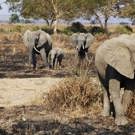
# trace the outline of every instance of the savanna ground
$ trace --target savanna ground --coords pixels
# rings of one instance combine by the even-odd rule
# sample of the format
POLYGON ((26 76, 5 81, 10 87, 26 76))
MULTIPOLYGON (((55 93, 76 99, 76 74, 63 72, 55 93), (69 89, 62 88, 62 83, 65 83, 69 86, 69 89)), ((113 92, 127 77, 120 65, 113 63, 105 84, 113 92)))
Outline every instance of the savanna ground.
MULTIPOLYGON (((27 51, 23 43, 21 38, 21 34, 31 26, 25 25, 26 26, 21 26, 2 24, 0 27, 0 84, 0 135, 135 135, 135 108, 134 110, 135 100, 131 106, 128 111, 129 125, 123 126, 115 126, 113 117, 105 118, 100 115, 102 108, 102 92, 99 84, 96 75, 94 64, 94 60, 90 58, 94 58, 95 51, 98 46, 107 38, 104 34, 96 36, 95 41, 90 48, 89 58, 91 59, 91 63, 87 68, 87 70, 83 71, 81 77, 78 77, 76 73, 77 71, 75 67, 76 61, 74 56, 75 52, 70 41, 68 36, 64 34, 52 35, 53 41, 53 46, 62 47, 65 53, 65 58, 63 61, 63 65, 62 69, 51 70, 47 68, 42 68, 42 62, 40 56, 38 56, 38 67, 37 71, 34 71, 27 66, 28 57, 27 56, 27 51)), ((117 32, 111 36, 115 36, 120 33, 117 32)), ((40 26, 36 26, 32 29, 36 29, 40 26)), ((115 28, 111 27, 110 30, 115 28)))

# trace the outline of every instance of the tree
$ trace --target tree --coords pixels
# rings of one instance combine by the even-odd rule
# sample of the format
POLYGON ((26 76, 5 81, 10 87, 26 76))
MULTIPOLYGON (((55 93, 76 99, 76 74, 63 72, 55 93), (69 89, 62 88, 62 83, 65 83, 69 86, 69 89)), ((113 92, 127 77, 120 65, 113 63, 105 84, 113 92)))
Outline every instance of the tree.
POLYGON ((75 10, 77 9, 75 3, 78 1, 76 0, 8 0, 12 6, 10 7, 14 7, 10 9, 12 9, 16 8, 15 4, 17 5, 16 3, 23 3, 18 5, 21 5, 20 12, 22 16, 27 18, 31 17, 36 18, 43 18, 47 23, 47 24, 51 26, 55 21, 54 30, 55 33, 57 30, 57 24, 59 19, 66 19, 73 18, 76 14, 75 10))
POLYGON ((124 4, 123 2, 124 6, 121 11, 121 14, 119 14, 123 17, 124 15, 124 17, 128 17, 132 19, 130 20, 134 20, 135 18, 135 1, 133 0, 129 0, 131 1, 126 1, 124 4))
POLYGON ((6 3, 6 1, 2 1, 4 2, 0 2, 0 9, 1 11, 2 7, 1 5, 4 3, 6 3))
POLYGON ((13 15, 12 13, 9 19, 11 23, 16 23, 20 22, 19 16, 18 15, 13 13, 13 15))
POLYGON ((92 17, 91 16, 91 15, 95 15, 96 18, 102 28, 105 29, 105 30, 108 35, 108 28, 107 26, 108 20, 110 16, 114 16, 118 14, 117 10, 118 10, 117 4, 117 0, 82 0, 84 4, 83 3, 82 10, 83 12, 85 17, 88 18, 92 17), (104 18, 104 20, 101 20, 101 16, 105 17, 104 18))

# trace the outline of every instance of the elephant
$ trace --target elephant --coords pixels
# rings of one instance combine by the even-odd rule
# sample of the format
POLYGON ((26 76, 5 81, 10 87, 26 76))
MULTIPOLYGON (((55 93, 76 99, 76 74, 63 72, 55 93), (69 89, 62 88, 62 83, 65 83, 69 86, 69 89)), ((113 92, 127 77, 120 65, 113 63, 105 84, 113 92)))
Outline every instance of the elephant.
POLYGON ((95 64, 99 78, 100 81, 103 87, 103 112, 103 116, 109 116, 112 111, 115 118, 115 123, 118 125, 125 125, 129 122, 125 115, 131 101, 135 87, 135 72, 134 74, 135 68, 135 43, 134 45, 135 39, 135 34, 129 35, 124 34, 114 38, 106 40, 103 44, 100 45, 96 51, 95 58, 95 64), (124 89, 124 92, 122 96, 121 92, 122 94, 122 89, 124 89), (113 104, 113 108, 111 108, 111 104, 113 104))
POLYGON ((53 48, 49 53, 48 59, 49 65, 50 68, 54 69, 56 67, 57 69, 58 63, 61 68, 62 64, 61 64, 64 57, 64 53, 62 49, 60 48, 53 48))
POLYGON ((90 46, 93 42, 94 40, 94 36, 90 33, 84 34, 86 33, 75 33, 71 36, 71 40, 76 50, 76 57, 78 60, 78 64, 76 65, 80 66, 81 64, 82 62, 83 64, 84 58, 86 61, 90 61, 88 59, 88 50, 90 46))
POLYGON ((30 66, 32 64, 33 65, 33 69, 36 69, 36 65, 37 61, 36 55, 41 55, 43 61, 45 66, 48 64, 48 55, 50 51, 52 48, 52 40, 49 34, 41 30, 34 31, 26 30, 23 36, 23 40, 25 45, 28 49, 29 63, 30 66))

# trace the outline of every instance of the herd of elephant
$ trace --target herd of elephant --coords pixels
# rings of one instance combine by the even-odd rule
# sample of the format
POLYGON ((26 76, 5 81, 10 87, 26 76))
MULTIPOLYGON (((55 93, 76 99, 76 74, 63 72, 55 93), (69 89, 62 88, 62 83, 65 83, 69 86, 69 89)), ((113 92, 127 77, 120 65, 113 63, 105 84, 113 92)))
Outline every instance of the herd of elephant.
MULTIPOLYGON (((24 43, 28 49, 29 61, 29 65, 31 65, 32 63, 33 69, 36 69, 36 65, 37 61, 36 57, 37 55, 41 55, 44 65, 54 69, 59 63, 59 66, 61 66, 62 60, 64 57, 64 51, 60 48, 53 48, 51 36, 47 33, 41 30, 33 31, 28 30, 24 33, 23 38, 24 43)), ((81 34, 73 34, 71 38, 72 38, 72 41, 75 46, 73 47, 75 47, 77 51, 76 55, 78 59, 79 60, 81 61, 85 59, 85 57, 88 61, 88 49, 91 44, 93 41, 94 37, 93 35, 89 33, 90 34, 79 33, 81 34)))
MULTIPOLYGON (((105 116, 113 115, 115 119, 115 123, 118 125, 124 125, 128 123, 128 118, 127 120, 126 113, 128 108, 131 102, 135 88, 135 79, 134 75, 135 67, 135 34, 127 35, 129 34, 122 34, 120 36, 106 40, 100 45, 96 51, 95 58, 95 64, 99 78, 100 81, 103 87, 103 96, 104 94, 103 103, 103 111, 102 115, 105 116), (121 90, 124 89, 124 92, 121 96, 121 90), (113 104, 113 107, 111 107, 111 104, 113 104)), ((33 68, 36 68, 36 54, 40 54, 44 62, 45 66, 49 65, 50 68, 54 68, 58 63, 61 66, 62 59, 64 58, 64 54, 61 48, 53 48, 52 44, 52 40, 49 34, 41 30, 36 31, 32 32, 28 30, 24 33, 24 42, 28 49, 29 55, 29 63, 33 65, 33 68)), ((94 41, 94 37, 92 34, 88 33, 87 34, 81 33, 76 33, 71 36, 72 42, 74 46, 76 51, 76 55, 79 60, 84 60, 89 61, 88 55, 88 51, 90 46, 94 41)))

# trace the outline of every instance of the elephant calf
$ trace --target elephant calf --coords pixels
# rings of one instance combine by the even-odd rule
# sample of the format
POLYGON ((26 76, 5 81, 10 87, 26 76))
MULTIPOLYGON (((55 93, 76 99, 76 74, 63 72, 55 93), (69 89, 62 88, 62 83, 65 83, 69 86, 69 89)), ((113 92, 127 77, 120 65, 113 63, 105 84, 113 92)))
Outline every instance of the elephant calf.
POLYGON ((115 123, 118 125, 124 125, 128 123, 128 121, 125 115, 132 98, 133 91, 135 90, 135 40, 135 34, 129 35, 125 35, 125 34, 113 39, 107 40, 97 49, 95 59, 95 63, 99 77, 100 81, 104 88, 103 89, 104 100, 103 101, 103 115, 105 116, 109 116, 113 110, 115 118, 115 123), (111 110, 110 104, 111 100, 112 100, 115 109, 111 110), (122 99, 121 96, 121 90, 124 89, 124 93, 122 99))
POLYGON ((30 66, 31 64, 33 65, 33 69, 37 68, 36 67, 37 60, 36 55, 41 55, 43 61, 45 66, 48 64, 48 55, 50 51, 52 48, 52 42, 51 38, 49 34, 41 30, 33 31, 33 32, 29 30, 28 30, 24 33, 23 38, 23 40, 26 47, 28 48, 29 62, 30 66))
POLYGON ((49 67, 55 69, 53 68, 57 68, 58 65, 58 63, 61 68, 62 64, 61 64, 64 57, 64 51, 63 53, 62 49, 58 48, 53 48, 49 53, 48 60, 49 63, 49 67))

